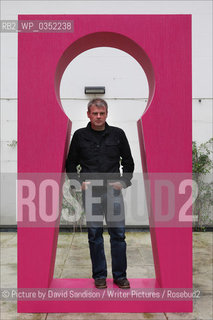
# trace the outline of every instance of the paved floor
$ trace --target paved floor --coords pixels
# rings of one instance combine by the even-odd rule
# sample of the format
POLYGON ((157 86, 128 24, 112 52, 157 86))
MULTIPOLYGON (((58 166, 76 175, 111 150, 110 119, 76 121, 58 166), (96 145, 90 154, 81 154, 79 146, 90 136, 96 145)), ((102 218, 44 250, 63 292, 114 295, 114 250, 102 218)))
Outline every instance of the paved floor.
MULTIPOLYGON (((87 319, 102 320, 115 320, 119 319, 126 320, 135 319, 177 320, 181 319, 188 320, 213 320, 213 314, 212 296, 213 288, 213 281, 212 277, 213 271, 212 267, 213 263, 213 234, 209 232, 195 233, 193 235, 193 244, 194 248, 193 255, 193 274, 194 290, 200 291, 200 297, 194 300, 194 313, 136 313, 132 314, 128 313, 110 313, 64 314, 17 314, 16 310, 17 306, 15 301, 1 301, 0 319, 4 320, 8 319, 33 320, 52 320, 56 319, 69 320, 87 319)), ((58 243, 54 278, 91 278, 90 260, 86 233, 60 233, 58 243)), ((151 246, 150 236, 149 232, 127 232, 128 260, 128 278, 155 278, 151 246)), ((5 232, 0 234, 1 252, 1 288, 17 288, 17 237, 16 233, 9 233, 5 232)), ((110 257, 109 236, 105 233, 105 245, 108 264, 110 271, 110 257)), ((113 276, 109 273, 109 279, 113 276)))

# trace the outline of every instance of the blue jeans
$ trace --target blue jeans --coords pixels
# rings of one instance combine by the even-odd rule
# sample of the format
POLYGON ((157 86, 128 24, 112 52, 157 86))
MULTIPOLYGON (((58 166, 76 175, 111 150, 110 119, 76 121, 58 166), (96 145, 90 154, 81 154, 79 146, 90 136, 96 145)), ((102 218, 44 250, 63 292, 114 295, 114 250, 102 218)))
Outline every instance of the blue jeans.
MULTIPOLYGON (((110 236, 112 267, 113 278, 116 279, 126 278, 127 261, 126 254, 125 227, 124 206, 122 192, 115 190, 112 188, 102 188, 94 195, 99 197, 100 203, 90 203, 90 209, 86 207, 85 208, 87 220, 89 246, 92 265, 92 276, 94 279, 107 277, 107 264, 104 250, 103 227, 103 220, 105 216, 108 232, 110 236), (89 210, 90 215, 87 214, 89 210)), ((83 193, 84 206, 85 204, 85 193, 83 193)))
MULTIPOLYGON (((112 267, 112 273, 114 279, 126 278, 126 270, 127 266, 126 251, 125 232, 125 228, 107 228, 110 236, 111 249, 112 267)), ((103 232, 103 228, 99 227, 94 228, 88 228, 88 234, 90 253, 92 264, 92 275, 94 279, 101 278, 107 278, 107 266, 104 249, 103 232)))

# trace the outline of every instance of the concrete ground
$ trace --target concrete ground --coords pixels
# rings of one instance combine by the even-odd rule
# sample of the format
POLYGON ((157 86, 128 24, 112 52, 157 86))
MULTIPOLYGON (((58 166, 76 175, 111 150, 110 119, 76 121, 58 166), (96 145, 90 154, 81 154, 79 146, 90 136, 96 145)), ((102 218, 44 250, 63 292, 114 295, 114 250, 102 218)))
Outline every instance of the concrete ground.
MULTIPOLYGON (((209 320, 213 319, 213 307, 212 303, 213 283, 212 275, 213 271, 212 267, 213 263, 213 234, 209 232, 193 232, 193 244, 194 248, 193 255, 193 276, 194 290, 200 293, 200 297, 194 300, 194 309, 193 313, 98 313, 81 313, 77 314, 73 313, 53 314, 18 314, 16 311, 17 306, 16 301, 1 301, 0 319, 4 320, 8 319, 33 320, 53 320, 57 319, 76 320, 84 319, 105 320, 105 319, 114 320, 120 319, 123 320, 138 319, 177 320, 181 319, 188 320, 209 320)), ((91 278, 91 266, 88 247, 87 233, 60 233, 58 242, 57 253, 54 278, 91 278)), ((128 278, 155 278, 151 246, 150 236, 149 232, 126 232, 128 259, 128 278)), ((1 252, 1 288, 17 288, 17 234, 12 232, 4 232, 0 234, 1 252)), ((108 278, 112 277, 110 270, 110 255, 109 236, 105 232, 105 246, 109 273, 108 278)))

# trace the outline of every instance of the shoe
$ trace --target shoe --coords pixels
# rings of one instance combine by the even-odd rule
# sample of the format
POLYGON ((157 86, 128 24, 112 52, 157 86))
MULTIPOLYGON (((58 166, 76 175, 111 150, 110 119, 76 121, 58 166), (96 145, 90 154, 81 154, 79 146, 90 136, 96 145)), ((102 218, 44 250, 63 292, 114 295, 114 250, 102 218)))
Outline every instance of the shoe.
POLYGON ((99 279, 95 279, 95 287, 98 289, 103 289, 107 288, 106 281, 106 279, 104 278, 97 278, 99 279))
POLYGON ((130 284, 128 280, 129 279, 123 278, 121 279, 114 279, 114 283, 117 285, 118 285, 119 288, 124 289, 128 289, 130 288, 130 284))

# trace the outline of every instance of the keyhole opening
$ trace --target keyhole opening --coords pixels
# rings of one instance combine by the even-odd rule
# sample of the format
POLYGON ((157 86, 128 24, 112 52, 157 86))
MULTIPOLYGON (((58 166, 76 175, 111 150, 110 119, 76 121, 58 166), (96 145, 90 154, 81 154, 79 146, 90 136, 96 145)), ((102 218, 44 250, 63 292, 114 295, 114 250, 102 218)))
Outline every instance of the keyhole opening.
POLYGON ((135 170, 133 178, 133 187, 125 190, 126 218, 127 225, 146 225, 148 222, 148 216, 146 204, 142 171, 139 140, 138 136, 137 121, 144 112, 146 108, 149 94, 148 82, 144 71, 141 66, 132 56, 121 50, 107 47, 100 47, 87 50, 79 55, 69 64, 64 73, 61 81, 60 92, 60 97, 62 106, 67 116, 72 122, 72 130, 71 137, 77 129, 86 126, 89 120, 87 117, 87 104, 89 100, 95 97, 100 97, 106 100, 108 104, 108 116, 107 121, 109 125, 121 127, 124 130, 130 144, 131 149, 135 164, 135 170), (94 86, 97 85, 106 86, 106 93, 103 95, 84 95, 84 86, 94 86))

